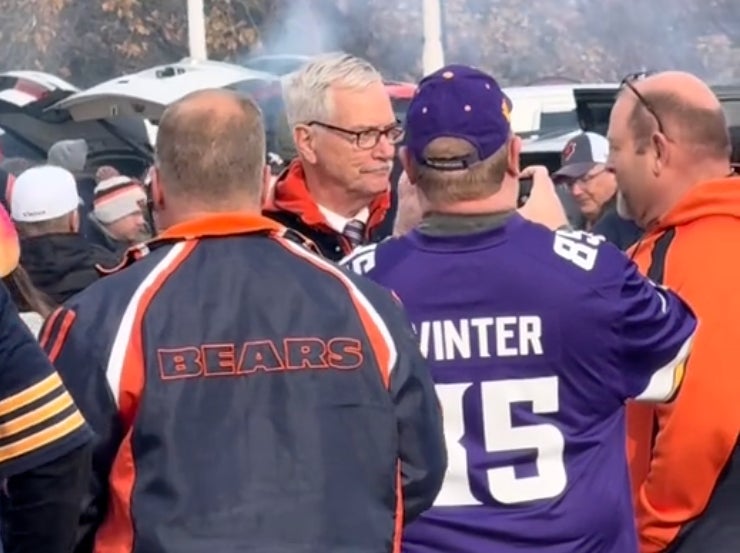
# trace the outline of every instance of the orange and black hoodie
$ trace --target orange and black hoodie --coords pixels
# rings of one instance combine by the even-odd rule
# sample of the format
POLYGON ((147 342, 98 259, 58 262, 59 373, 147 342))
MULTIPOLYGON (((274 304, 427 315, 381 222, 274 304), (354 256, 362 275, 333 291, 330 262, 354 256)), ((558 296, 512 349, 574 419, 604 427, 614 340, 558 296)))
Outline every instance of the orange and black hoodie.
POLYGON ((740 551, 740 454, 737 446, 740 419, 740 176, 698 183, 630 252, 643 272, 653 280, 674 290, 689 303, 698 316, 699 327, 681 391, 674 403, 657 406, 630 404, 627 411, 628 450, 641 553, 675 552, 679 553, 740 551))
MULTIPOLYGON (((306 184, 305 174, 300 160, 294 160, 278 178, 263 208, 264 215, 303 235, 315 244, 324 257, 336 261, 340 260, 352 251, 350 243, 343 235, 332 228, 328 223, 315 202, 311 197, 306 184)), ((390 206, 390 191, 377 196, 369 205, 369 217, 365 233, 365 242, 375 242, 385 238, 378 233, 390 206)))

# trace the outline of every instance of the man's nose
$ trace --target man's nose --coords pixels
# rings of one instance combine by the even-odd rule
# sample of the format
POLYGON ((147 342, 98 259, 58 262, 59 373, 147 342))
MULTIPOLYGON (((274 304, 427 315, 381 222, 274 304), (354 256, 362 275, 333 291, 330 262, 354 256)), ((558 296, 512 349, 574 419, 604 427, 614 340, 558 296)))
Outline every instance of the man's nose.
POLYGON ((392 160, 395 154, 396 145, 391 142, 387 136, 382 135, 373 151, 373 156, 377 159, 388 160, 392 160))

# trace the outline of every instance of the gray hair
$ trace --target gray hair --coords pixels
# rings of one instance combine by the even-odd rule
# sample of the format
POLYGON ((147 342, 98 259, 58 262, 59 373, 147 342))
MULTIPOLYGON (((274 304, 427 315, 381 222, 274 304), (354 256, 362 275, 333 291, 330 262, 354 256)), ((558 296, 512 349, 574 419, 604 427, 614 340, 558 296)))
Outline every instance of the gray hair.
POLYGON ((379 72, 366 60, 345 53, 333 53, 321 56, 303 66, 299 70, 284 77, 282 84, 283 96, 288 124, 292 128, 299 124, 303 124, 313 121, 324 121, 330 118, 332 109, 329 88, 335 86, 352 89, 362 89, 383 80, 379 72))

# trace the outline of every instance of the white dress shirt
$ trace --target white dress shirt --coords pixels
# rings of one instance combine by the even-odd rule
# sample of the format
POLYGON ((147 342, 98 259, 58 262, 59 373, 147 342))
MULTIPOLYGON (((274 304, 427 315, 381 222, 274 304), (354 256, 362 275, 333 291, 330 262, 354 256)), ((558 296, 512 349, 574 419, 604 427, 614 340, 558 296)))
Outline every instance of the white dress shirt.
POLYGON ((369 207, 366 207, 360 210, 354 217, 348 218, 338 214, 320 205, 317 206, 331 228, 340 234, 344 232, 345 227, 348 222, 352 220, 358 220, 367 224, 369 217, 369 207))

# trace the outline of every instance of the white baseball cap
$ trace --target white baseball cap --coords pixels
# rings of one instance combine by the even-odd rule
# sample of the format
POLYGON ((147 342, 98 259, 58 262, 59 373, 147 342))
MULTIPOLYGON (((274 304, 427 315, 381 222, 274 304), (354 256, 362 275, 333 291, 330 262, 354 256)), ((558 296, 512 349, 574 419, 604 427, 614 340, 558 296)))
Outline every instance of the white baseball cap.
POLYGON ((11 218, 16 221, 29 223, 47 221, 60 217, 77 209, 80 203, 76 181, 72 173, 63 168, 52 166, 41 166, 31 168, 21 173, 16 179, 10 196, 11 212, 11 218))

